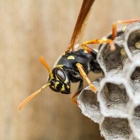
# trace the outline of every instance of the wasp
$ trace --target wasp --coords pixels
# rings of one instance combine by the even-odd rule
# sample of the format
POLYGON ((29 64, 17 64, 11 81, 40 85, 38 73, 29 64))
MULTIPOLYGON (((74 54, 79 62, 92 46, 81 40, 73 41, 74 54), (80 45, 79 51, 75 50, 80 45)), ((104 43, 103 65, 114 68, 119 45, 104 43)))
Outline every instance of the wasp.
MULTIPOLYGON (((107 37, 107 39, 98 40, 98 39, 88 41, 84 42, 81 46, 82 48, 76 51, 74 48, 75 43, 81 32, 84 27, 87 18, 89 14, 89 12, 95 0, 83 0, 83 1, 79 14, 73 33, 68 47, 67 49, 62 55, 53 69, 52 70, 42 56, 40 59, 41 63, 44 65, 47 70, 49 74, 49 77, 47 83, 38 90, 25 99, 21 104, 19 108, 20 109, 29 101, 47 87, 49 86, 53 91, 62 93, 63 94, 70 94, 71 92, 71 82, 79 82, 79 85, 77 90, 71 97, 72 101, 77 104, 75 97, 80 93, 83 88, 83 80, 85 79, 93 92, 97 94, 97 88, 92 84, 87 75, 91 71, 97 73, 102 72, 102 71, 99 65, 96 60, 97 54, 98 52, 91 48, 86 45, 89 44, 96 44, 109 43, 110 45, 110 49, 113 50, 115 49, 112 39, 108 39, 111 37, 107 37)), ((112 35, 113 40, 117 35, 116 28, 117 23, 113 25, 113 31, 112 35)))

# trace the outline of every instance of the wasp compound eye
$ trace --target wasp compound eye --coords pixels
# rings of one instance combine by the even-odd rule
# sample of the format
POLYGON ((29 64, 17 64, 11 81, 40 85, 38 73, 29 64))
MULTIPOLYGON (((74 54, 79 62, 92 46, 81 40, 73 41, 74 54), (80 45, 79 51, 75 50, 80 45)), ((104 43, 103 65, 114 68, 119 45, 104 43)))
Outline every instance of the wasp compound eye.
POLYGON ((63 71, 59 69, 57 70, 56 71, 56 75, 59 80, 63 82, 65 81, 66 77, 63 71))

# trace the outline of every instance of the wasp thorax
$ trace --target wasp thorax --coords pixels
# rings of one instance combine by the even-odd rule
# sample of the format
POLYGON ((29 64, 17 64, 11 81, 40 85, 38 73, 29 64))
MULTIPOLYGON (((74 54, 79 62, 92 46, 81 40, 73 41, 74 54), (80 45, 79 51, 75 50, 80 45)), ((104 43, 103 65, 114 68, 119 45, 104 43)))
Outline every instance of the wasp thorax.
POLYGON ((60 66, 53 68, 52 72, 49 74, 49 79, 50 87, 53 91, 58 92, 64 93, 65 94, 69 94, 70 92, 70 82, 69 77, 67 73, 63 67, 58 67, 60 66))

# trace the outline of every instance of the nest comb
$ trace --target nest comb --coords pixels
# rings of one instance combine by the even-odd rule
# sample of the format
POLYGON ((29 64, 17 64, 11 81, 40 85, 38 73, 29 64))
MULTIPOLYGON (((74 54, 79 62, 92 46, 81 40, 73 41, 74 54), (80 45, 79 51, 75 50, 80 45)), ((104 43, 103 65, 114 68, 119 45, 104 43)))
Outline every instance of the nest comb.
POLYGON ((97 60, 99 64, 103 71, 104 75, 103 77, 96 80, 92 83, 98 88, 98 93, 94 94, 88 86, 82 91, 78 97, 78 103, 81 110, 84 115, 88 117, 95 122, 99 124, 100 128, 101 135, 107 140, 140 140, 140 23, 136 21, 135 23, 129 24, 126 28, 123 34, 119 36, 114 39, 114 43, 116 48, 113 52, 109 48, 109 44, 103 44, 100 48, 98 53, 97 60))

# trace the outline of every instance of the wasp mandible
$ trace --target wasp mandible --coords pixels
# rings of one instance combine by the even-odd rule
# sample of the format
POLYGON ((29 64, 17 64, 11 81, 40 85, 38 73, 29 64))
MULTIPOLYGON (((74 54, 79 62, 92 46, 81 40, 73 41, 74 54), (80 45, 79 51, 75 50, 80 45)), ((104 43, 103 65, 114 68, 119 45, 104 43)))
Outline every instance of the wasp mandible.
MULTIPOLYGON (((110 49, 113 50, 115 49, 112 39, 107 38, 107 39, 98 40, 98 39, 88 41, 84 42, 81 46, 83 48, 76 51, 75 52, 74 47, 75 43, 81 33, 81 32, 84 27, 91 8, 95 0, 83 0, 83 1, 79 14, 73 33, 68 47, 67 49, 62 55, 53 69, 50 68, 47 63, 42 56, 40 59, 41 63, 45 66, 49 74, 49 77, 47 83, 38 90, 25 99, 21 104, 19 108, 20 109, 30 100, 39 93, 47 87, 49 86, 53 91, 62 93, 63 94, 70 94, 71 92, 71 82, 79 82, 79 85, 77 90, 71 97, 72 101, 77 104, 75 97, 80 93, 83 88, 83 79, 85 79, 93 92, 97 94, 97 88, 92 84, 87 75, 91 71, 96 73, 97 72, 102 72, 102 71, 99 65, 96 60, 96 57, 98 52, 91 48, 86 45, 89 44, 96 44, 109 43, 110 45, 110 49)), ((117 36, 116 34, 117 32, 114 24, 113 33, 113 39, 117 36)))

